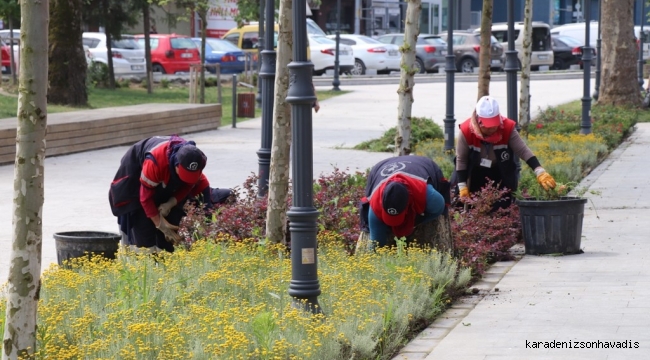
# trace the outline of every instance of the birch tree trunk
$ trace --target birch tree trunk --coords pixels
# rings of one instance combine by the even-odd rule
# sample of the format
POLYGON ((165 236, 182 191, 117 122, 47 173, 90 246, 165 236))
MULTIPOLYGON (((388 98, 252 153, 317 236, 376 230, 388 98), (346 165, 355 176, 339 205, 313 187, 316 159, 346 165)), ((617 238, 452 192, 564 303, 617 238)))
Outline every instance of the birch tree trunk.
POLYGON ((400 84, 398 90, 398 121, 397 132, 395 142, 395 156, 409 155, 412 150, 410 146, 411 130, 411 116, 413 99, 414 77, 415 72, 414 65, 416 58, 416 45, 420 27, 421 0, 408 0, 407 11, 406 9, 404 44, 399 48, 402 53, 402 57, 400 66, 401 70, 400 84))
POLYGON ((621 105, 627 105, 640 106, 642 100, 637 76, 636 63, 638 55, 633 28, 634 24, 633 17, 634 0, 602 0, 601 30, 602 38, 602 52, 601 56, 602 62, 601 84, 598 104, 621 105))
POLYGON ((47 116, 48 56, 48 37, 49 5, 48 1, 21 1, 22 47, 21 45, 18 107, 17 114, 18 119, 14 184, 13 235, 8 282, 2 359, 33 359, 36 343, 37 308, 40 294, 41 255, 42 245, 42 209, 44 201, 44 173, 45 139, 47 116))
POLYGON ((493 0, 483 0, 483 5, 481 22, 480 33, 481 38, 480 42, 479 65, 478 90, 478 95, 477 99, 490 94, 489 88, 491 79, 491 73, 490 69, 491 65, 491 39, 492 35, 491 31, 493 8, 493 0))
POLYGON ((525 3, 524 13, 523 52, 521 75, 521 84, 519 104, 519 121, 524 131, 527 131, 530 120, 529 116, 530 106, 529 96, 530 94, 530 74, 532 50, 532 12, 533 0, 526 0, 525 3))
POLYGON ((287 65, 291 62, 293 42, 292 29, 292 0, 281 0, 279 11, 279 31, 276 65, 273 135, 269 176, 268 205, 266 223, 266 235, 268 240, 274 243, 287 244, 286 234, 287 224, 287 203, 289 184, 290 164, 291 126, 291 116, 290 105, 285 100, 287 96, 289 83, 289 73, 287 65))

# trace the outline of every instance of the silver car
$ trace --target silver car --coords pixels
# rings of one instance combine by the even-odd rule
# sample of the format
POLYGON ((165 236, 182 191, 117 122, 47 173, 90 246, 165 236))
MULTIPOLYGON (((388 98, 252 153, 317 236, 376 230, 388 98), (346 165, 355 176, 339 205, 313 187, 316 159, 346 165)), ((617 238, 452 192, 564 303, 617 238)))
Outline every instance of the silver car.
MULTIPOLYGON (((421 74, 427 72, 437 72, 439 68, 445 66, 447 51, 446 50, 448 44, 437 35, 425 34, 420 34, 417 39, 416 46, 416 61, 415 65, 417 72, 421 74)), ((394 33, 392 34, 386 34, 378 37, 377 40, 383 43, 401 46, 404 41, 404 33, 394 33)))

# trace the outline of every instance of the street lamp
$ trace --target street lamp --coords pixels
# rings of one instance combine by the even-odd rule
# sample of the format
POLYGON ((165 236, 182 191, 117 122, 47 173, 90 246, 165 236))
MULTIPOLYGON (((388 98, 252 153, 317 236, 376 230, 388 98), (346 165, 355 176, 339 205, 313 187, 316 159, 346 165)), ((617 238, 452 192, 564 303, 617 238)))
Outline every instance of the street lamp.
POLYGON ((340 0, 337 0, 336 11, 337 26, 335 34, 336 34, 335 41, 336 41, 335 50, 335 57, 334 76, 332 84, 333 86, 332 91, 340 91, 339 84, 340 86, 339 75, 339 57, 340 35, 340 26, 341 28, 340 19, 340 10, 341 4, 340 0))
MULTIPOLYGON (((258 35, 258 39, 257 44, 258 48, 257 55, 257 63, 258 75, 261 71, 261 55, 263 48, 264 28, 264 18, 265 0, 259 0, 259 12, 258 35)), ((262 91, 261 82, 258 76, 258 84, 256 98, 257 107, 261 107, 262 101, 262 91)))
POLYGON ((506 62, 503 70, 506 72, 507 90, 507 117, 517 123, 517 128, 519 128, 518 120, 517 101, 517 72, 519 69, 519 64, 514 42, 515 38, 514 29, 514 7, 513 0, 507 0, 507 23, 508 27, 507 32, 507 38, 508 48, 506 52, 506 62))
POLYGON ((265 25, 264 50, 261 51, 261 63, 259 75, 260 79, 262 94, 262 115, 261 148, 257 151, 259 168, 258 179, 258 197, 262 197, 266 196, 268 189, 272 140, 272 134, 274 95, 274 89, 276 61, 276 53, 274 49, 274 26, 275 8, 273 0, 266 0, 266 21, 265 25))
POLYGON ((645 0, 641 0, 640 26, 639 42, 638 69, 638 81, 641 88, 643 88, 644 80, 643 71, 644 67, 643 50, 643 37, 645 14, 645 0))
POLYGON ((455 131, 454 104, 454 80, 456 68, 455 61, 455 56, 453 50, 453 36, 454 12, 455 0, 449 0, 448 5, 448 20, 447 51, 445 68, 446 76, 446 115, 444 120, 445 136, 445 141, 444 150, 448 151, 454 149, 455 131))
POLYGON ((582 111, 581 134, 587 134, 591 133, 591 128, 590 109, 591 105, 590 88, 590 81, 592 54, 590 44, 590 30, 591 0, 587 0, 584 5, 585 31, 585 45, 583 48, 582 60, 584 69, 583 76, 584 81, 583 84, 582 111))
POLYGON ((315 313, 323 313, 317 301, 321 292, 317 274, 317 255, 316 240, 318 212, 313 205, 313 143, 312 120, 312 105, 316 98, 312 84, 313 63, 307 59, 306 1, 294 1, 293 6, 293 61, 288 64, 290 79, 286 102, 291 104, 292 138, 291 150, 293 189, 292 205, 287 213, 291 238, 291 252, 292 274, 288 292, 293 298, 292 307, 315 313))
POLYGON ((593 99, 598 101, 601 76, 601 41, 602 43, 601 36, 601 22, 602 6, 602 2, 603 1, 599 0, 599 7, 598 11, 599 11, 598 21, 597 52, 597 61, 595 75, 595 90, 593 94, 593 99))

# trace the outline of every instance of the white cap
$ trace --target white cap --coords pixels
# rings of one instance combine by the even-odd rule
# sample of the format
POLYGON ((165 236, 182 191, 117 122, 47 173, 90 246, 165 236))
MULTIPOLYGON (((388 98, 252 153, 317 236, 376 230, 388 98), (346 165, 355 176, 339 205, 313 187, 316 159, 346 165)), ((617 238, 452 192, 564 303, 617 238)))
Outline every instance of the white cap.
POLYGON ((479 99, 476 106, 476 111, 478 118, 479 123, 485 127, 495 127, 501 125, 501 117, 499 109, 499 105, 495 99, 488 95, 489 96, 484 96, 479 99))

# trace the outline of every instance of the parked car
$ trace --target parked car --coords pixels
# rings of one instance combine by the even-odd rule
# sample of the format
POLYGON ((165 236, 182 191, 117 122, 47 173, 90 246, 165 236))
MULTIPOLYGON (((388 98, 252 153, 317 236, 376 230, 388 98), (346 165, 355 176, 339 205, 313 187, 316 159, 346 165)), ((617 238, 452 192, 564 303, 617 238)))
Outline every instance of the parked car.
MULTIPOLYGON (((574 23, 553 27, 551 30, 551 35, 559 35, 571 37, 579 41, 583 45, 585 44, 586 32, 586 23, 582 22, 583 23, 574 23)), ((590 33, 590 46, 595 48, 597 44, 598 30, 598 21, 593 21, 589 23, 590 33)))
MULTIPOLYGON (((444 67, 445 61, 447 43, 437 35, 425 34, 420 34, 417 39, 416 46, 416 61, 415 66, 417 73, 421 73, 438 71, 438 67, 444 67)), ((402 45, 404 41, 404 34, 397 34, 393 33, 379 36, 377 40, 383 43, 397 45, 398 47, 402 45)))
MULTIPOLYGON (((112 39, 111 41, 114 75, 134 75, 146 73, 146 66, 144 49, 140 47, 134 37, 130 35, 122 35, 120 40, 112 39)), ((94 62, 100 63, 106 65, 108 64, 108 51, 105 33, 93 32, 84 32, 82 35, 82 43, 88 47, 94 62)))
MULTIPOLYGON (((322 35, 308 35, 311 61, 314 65, 313 71, 315 75, 321 75, 327 70, 334 69, 335 64, 336 42, 322 35)), ((349 73, 354 67, 354 52, 350 46, 343 44, 339 44, 339 73, 349 73)))
MULTIPOLYGON (((531 69, 537 69, 541 66, 549 66, 549 69, 553 64, 553 54, 551 42, 551 32, 550 27, 547 23, 532 21, 532 42, 531 69)), ((514 42, 515 48, 518 52, 518 57, 520 68, 523 57, 524 22, 516 22, 514 25, 514 42)), ((492 34, 501 44, 506 51, 508 47, 508 27, 507 23, 494 23, 491 29, 492 34)), ((474 32, 479 33, 479 28, 474 32)))
MULTIPOLYGON (((398 45, 385 44, 367 36, 351 34, 340 34, 340 44, 344 44, 350 46, 354 53, 354 68, 349 72, 353 75, 364 75, 367 69, 372 69, 376 70, 378 74, 385 73, 392 71, 399 71, 401 58, 398 45)), ((335 41, 336 35, 328 35, 329 38, 335 41)))
MULTIPOLYGON (((466 31, 454 30, 452 35, 453 37, 453 50, 455 57, 457 70, 466 73, 473 73, 475 67, 479 66, 480 43, 481 41, 480 34, 466 31)), ((490 67, 494 70, 501 71, 504 65, 503 60, 504 49, 494 36, 491 36, 490 58, 491 60, 490 67)), ((447 33, 439 34, 443 40, 447 41, 447 33)))
POLYGON ((3 74, 11 74, 11 62, 10 53, 11 49, 4 41, 0 40, 0 44, 1 66, 1 70, 3 74))
MULTIPOLYGON (((200 63, 199 49, 195 42, 188 36, 173 34, 150 34, 151 55, 152 71, 164 74, 174 74, 178 72, 189 72, 190 65, 200 63)), ((139 45, 144 49, 144 35, 135 35, 139 45)))
MULTIPOLYGON (((552 35, 552 39, 554 56, 554 63, 552 69, 559 70, 569 69, 570 65, 579 65, 582 69, 583 42, 568 36, 552 35)), ((596 50, 591 47, 593 63, 594 65, 596 61, 596 50)))
MULTIPOLYGON (((7 46, 11 46, 13 52, 14 58, 14 62, 17 69, 19 64, 20 48, 19 44, 20 40, 20 29, 13 29, 13 37, 11 37, 11 31, 8 29, 0 30, 0 38, 7 46)), ((6 64, 10 64, 10 60, 8 60, 6 64)), ((4 61, 4 53, 3 56, 2 54, 4 61)), ((5 64, 2 65, 5 66, 5 64)), ((9 70, 10 73, 10 67, 9 70)))
MULTIPOLYGON (((205 64, 220 64, 220 73, 225 74, 234 74, 243 72, 245 68, 246 53, 231 43, 225 40, 213 38, 206 38, 206 47, 205 64)), ((200 52, 201 46, 201 38, 191 38, 196 44, 200 52)), ((208 67, 207 70, 212 73, 216 73, 216 67, 208 67)))

